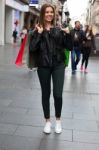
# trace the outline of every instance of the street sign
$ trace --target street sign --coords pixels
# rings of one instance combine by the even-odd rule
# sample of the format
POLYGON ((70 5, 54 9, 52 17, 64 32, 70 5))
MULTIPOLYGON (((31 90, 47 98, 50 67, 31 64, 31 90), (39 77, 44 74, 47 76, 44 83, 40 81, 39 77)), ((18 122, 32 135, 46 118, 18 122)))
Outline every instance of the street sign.
POLYGON ((29 6, 37 6, 39 2, 39 0, 30 0, 29 2, 29 6))

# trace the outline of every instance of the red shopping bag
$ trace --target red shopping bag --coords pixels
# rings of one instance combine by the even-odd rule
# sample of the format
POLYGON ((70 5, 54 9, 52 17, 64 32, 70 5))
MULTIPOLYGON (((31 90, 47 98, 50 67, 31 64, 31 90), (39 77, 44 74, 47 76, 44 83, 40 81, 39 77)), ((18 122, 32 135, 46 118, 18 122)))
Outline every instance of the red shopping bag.
POLYGON ((22 64, 22 60, 23 56, 26 43, 27 35, 27 33, 22 43, 17 56, 16 59, 15 64, 19 66, 23 65, 22 64))

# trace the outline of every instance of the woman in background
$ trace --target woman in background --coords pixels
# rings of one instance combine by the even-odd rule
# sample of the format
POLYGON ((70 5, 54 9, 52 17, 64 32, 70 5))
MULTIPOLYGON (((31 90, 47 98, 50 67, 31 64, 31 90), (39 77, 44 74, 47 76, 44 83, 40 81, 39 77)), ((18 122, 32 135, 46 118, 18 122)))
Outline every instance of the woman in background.
POLYGON ((90 26, 86 25, 85 32, 85 40, 83 42, 82 55, 82 59, 81 68, 80 68, 82 72, 83 70, 86 74, 88 72, 87 69, 89 58, 91 51, 92 50, 94 50, 95 53, 96 49, 94 35, 92 30, 92 26, 90 26), (85 63, 85 67, 83 68, 84 63, 85 63))

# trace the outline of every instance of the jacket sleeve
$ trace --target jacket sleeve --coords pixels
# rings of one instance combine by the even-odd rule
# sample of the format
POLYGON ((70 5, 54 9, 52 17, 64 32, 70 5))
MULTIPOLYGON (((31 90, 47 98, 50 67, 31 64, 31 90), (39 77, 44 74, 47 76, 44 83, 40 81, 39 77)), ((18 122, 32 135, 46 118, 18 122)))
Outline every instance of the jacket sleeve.
POLYGON ((40 43, 41 35, 41 34, 36 31, 34 31, 31 36, 29 44, 29 51, 32 52, 39 50, 40 43))
POLYGON ((71 51, 72 51, 73 47, 73 43, 71 34, 70 33, 68 34, 69 33, 64 33, 64 40, 63 38, 64 44, 64 48, 66 48, 71 51))

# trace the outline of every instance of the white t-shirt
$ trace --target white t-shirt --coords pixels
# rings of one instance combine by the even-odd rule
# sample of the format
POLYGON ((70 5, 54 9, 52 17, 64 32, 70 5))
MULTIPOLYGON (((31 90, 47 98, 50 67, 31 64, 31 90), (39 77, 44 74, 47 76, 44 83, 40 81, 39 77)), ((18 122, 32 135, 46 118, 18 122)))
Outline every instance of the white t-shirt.
POLYGON ((27 30, 25 29, 23 29, 21 34, 21 38, 24 39, 26 34, 27 34, 27 30))

